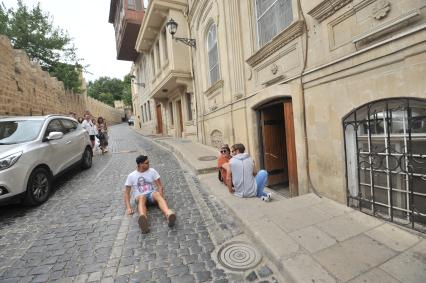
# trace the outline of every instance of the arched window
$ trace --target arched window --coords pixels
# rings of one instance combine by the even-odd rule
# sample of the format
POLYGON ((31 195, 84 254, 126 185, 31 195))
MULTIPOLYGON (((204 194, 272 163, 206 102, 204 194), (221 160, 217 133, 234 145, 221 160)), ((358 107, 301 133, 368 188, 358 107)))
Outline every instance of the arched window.
POLYGON ((212 85, 219 80, 220 76, 219 69, 219 63, 218 52, 217 39, 216 26, 213 22, 213 24, 211 24, 208 31, 207 40, 208 61, 209 75, 209 85, 212 85))
POLYGON ((426 100, 410 98, 401 98, 376 101, 363 106, 351 112, 343 121, 344 131, 346 160, 348 205, 357 207, 363 211, 398 223, 408 225, 415 229, 426 231, 425 227, 426 221, 426 100))

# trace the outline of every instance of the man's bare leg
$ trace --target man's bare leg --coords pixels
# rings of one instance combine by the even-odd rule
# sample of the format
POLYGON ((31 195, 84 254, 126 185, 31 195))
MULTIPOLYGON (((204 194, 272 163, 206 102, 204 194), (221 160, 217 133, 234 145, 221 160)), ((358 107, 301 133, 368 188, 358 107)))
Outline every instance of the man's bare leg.
POLYGON ((147 200, 146 196, 139 196, 137 199, 138 207, 138 211, 140 215, 144 215, 147 216, 147 211, 146 204, 147 200))
POLYGON ((162 211, 168 222, 169 227, 173 226, 176 219, 176 215, 173 210, 169 209, 169 208, 166 201, 165 200, 161 195, 159 192, 154 192, 152 195, 153 198, 157 203, 159 207, 162 211))
POLYGON ((148 222, 147 217, 147 212, 146 203, 147 199, 146 196, 139 196, 137 200, 138 205, 138 209, 139 215, 138 222, 142 233, 147 233, 149 230, 148 222))

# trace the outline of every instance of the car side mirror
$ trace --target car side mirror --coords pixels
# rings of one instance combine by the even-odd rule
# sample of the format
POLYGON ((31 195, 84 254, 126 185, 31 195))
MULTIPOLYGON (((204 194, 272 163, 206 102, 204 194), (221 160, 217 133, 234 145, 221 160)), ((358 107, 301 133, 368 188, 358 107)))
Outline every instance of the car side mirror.
POLYGON ((62 138, 64 134, 61 132, 50 132, 46 139, 46 140, 50 141, 48 140, 57 140, 62 138))

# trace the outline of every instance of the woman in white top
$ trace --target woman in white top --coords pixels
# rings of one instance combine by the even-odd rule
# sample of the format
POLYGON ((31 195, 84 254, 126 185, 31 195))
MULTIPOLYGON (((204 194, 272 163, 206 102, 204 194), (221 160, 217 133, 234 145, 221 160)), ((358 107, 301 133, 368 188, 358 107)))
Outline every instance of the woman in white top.
POLYGON ((82 123, 82 126, 89 134, 92 146, 93 149, 95 145, 96 128, 95 124, 91 121, 90 117, 91 115, 87 113, 84 116, 85 118, 82 123))

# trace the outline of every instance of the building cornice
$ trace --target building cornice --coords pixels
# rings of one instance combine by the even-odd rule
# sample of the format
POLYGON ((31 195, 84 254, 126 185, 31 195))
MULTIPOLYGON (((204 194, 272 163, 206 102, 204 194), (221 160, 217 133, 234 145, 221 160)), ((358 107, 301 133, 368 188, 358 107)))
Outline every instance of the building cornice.
POLYGON ((257 65, 266 59, 271 55, 294 39, 301 35, 303 32, 304 21, 300 20, 296 21, 278 35, 270 42, 260 49, 253 55, 245 61, 251 66, 252 67, 257 65))
POLYGON ((321 22, 329 17, 335 13, 340 9, 349 3, 353 1, 354 0, 324 0, 319 4, 309 11, 308 12, 309 15, 313 17, 318 21, 321 22))

